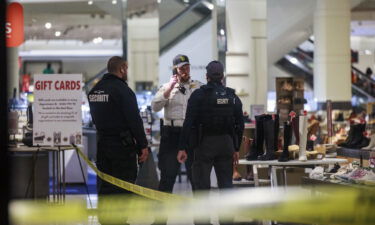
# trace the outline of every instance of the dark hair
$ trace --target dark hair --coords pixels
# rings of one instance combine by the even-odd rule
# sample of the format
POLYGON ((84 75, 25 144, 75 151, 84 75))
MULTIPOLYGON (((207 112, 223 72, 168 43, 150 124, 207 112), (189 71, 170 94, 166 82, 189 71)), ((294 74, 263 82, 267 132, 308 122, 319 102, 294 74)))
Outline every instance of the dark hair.
POLYGON ((120 67, 125 61, 124 59, 118 56, 114 56, 112 57, 108 60, 107 67, 108 72, 113 73, 118 71, 120 67))
POLYGON ((208 74, 208 76, 210 80, 210 81, 215 82, 221 82, 221 80, 222 80, 224 76, 223 75, 209 76, 208 74))

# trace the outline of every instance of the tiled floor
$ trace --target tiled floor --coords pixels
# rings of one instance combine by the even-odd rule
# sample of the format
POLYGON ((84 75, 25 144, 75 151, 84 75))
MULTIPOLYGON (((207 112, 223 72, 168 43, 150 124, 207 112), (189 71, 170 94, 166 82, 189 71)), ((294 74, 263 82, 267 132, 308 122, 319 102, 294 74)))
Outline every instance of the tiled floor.
MULTIPOLYGON (((177 180, 174 186, 174 190, 173 193, 176 194, 185 196, 190 197, 192 196, 191 186, 187 179, 186 175, 182 175, 180 183, 177 178, 177 180)), ((67 195, 66 198, 67 201, 71 200, 82 199, 86 199, 87 203, 87 208, 90 209, 96 209, 97 207, 98 199, 97 194, 90 194, 89 196, 84 194, 79 194, 81 195, 67 195)), ((89 217, 87 222, 78 223, 74 223, 75 224, 84 225, 100 225, 96 216, 89 217)), ((193 219, 190 220, 192 221, 188 221, 181 225, 189 225, 193 224, 193 219)), ((167 222, 169 223, 167 224, 182 224, 177 222, 172 220, 167 222)), ((128 222, 132 225, 136 225, 138 223, 132 223, 131 219, 130 217, 128 222)), ((149 218, 149 224, 153 223, 153 218, 149 218)), ((89 169, 89 173, 94 173, 93 171, 89 169)), ((73 222, 72 224, 68 225, 73 225, 73 222)), ((217 224, 219 223, 215 223, 213 224, 217 224)))

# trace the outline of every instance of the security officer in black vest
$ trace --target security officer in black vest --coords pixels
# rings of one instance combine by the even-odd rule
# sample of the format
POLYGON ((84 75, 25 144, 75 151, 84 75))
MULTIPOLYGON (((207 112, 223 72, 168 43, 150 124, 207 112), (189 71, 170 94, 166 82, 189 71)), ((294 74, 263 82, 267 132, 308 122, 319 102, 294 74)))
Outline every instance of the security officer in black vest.
POLYGON ((198 139, 198 146, 195 150, 195 154, 192 168, 194 187, 198 190, 206 190, 210 189, 210 174, 213 166, 216 173, 219 189, 233 188, 232 180, 233 168, 233 164, 238 164, 239 156, 239 147, 244 128, 242 105, 240 100, 233 89, 222 86, 222 80, 224 76, 224 66, 218 61, 211 61, 206 68, 207 72, 206 75, 208 83, 200 88, 193 92, 188 102, 187 110, 182 132, 179 143, 179 152, 177 158, 180 163, 184 162, 187 158, 186 148, 192 125, 198 127, 199 132, 198 139))
MULTIPOLYGON (((107 66, 108 71, 89 93, 88 98, 90 107, 90 111, 93 121, 96 126, 98 139, 97 146, 97 168, 103 172, 125 181, 134 183, 137 175, 137 155, 139 163, 145 161, 148 156, 147 140, 144 131, 143 122, 140 116, 135 93, 127 86, 127 62, 120 57, 115 56, 109 59, 107 66)), ((101 206, 101 199, 104 195, 121 194, 129 194, 130 192, 113 185, 97 177, 99 202, 99 210, 101 206)), ((104 216, 99 215, 99 220, 102 224, 106 223, 104 216)), ((124 225, 126 219, 124 217, 124 225)))
POLYGON ((189 100, 185 119, 182 132, 179 143, 178 161, 183 162, 187 159, 186 148, 192 125, 199 127, 199 135, 198 147, 195 151, 195 155, 193 163, 193 178, 194 184, 197 190, 205 190, 210 188, 210 173, 213 166, 216 173, 219 188, 232 188, 233 163, 238 163, 239 154, 238 151, 244 128, 242 104, 234 90, 223 86, 222 81, 224 74, 224 66, 218 61, 212 61, 206 66, 207 74, 207 85, 202 85, 200 89, 194 91, 189 100))

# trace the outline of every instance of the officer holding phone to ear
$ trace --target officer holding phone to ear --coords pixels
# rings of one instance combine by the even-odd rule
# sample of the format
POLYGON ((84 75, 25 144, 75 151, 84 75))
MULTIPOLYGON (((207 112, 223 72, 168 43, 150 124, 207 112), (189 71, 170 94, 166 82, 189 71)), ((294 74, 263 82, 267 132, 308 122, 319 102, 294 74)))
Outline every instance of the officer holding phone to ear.
MULTIPOLYGON (((192 80, 190 78, 190 67, 189 58, 185 55, 178 54, 173 60, 173 74, 168 83, 163 84, 156 94, 154 99, 152 101, 152 107, 153 111, 157 112, 164 109, 164 116, 163 125, 161 128, 161 138, 158 159, 158 164, 161 174, 159 186, 159 190, 162 191, 172 193, 175 181, 180 168, 180 164, 177 160, 178 146, 178 142, 185 117, 188 99, 193 91, 199 88, 202 84, 201 82, 192 80)), ((193 145, 192 143, 186 153, 191 154, 190 160, 186 161, 185 165, 188 178, 192 181, 191 171, 192 159, 192 152, 193 145)))

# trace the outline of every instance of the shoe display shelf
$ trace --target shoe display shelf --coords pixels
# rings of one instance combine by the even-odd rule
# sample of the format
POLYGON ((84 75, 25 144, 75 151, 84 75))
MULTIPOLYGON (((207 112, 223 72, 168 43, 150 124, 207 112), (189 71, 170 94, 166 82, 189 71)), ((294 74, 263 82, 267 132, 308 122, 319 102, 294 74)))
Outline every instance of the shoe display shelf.
POLYGON ((290 111, 295 111, 298 115, 304 108, 304 104, 306 101, 304 98, 304 79, 298 78, 286 78, 276 78, 276 104, 277 112, 280 117, 280 122, 281 124, 287 120, 289 115, 290 111))
MULTIPOLYGON (((259 167, 268 166, 271 177, 271 186, 274 187, 279 186, 278 183, 277 174, 276 170, 281 167, 282 171, 284 181, 288 180, 287 179, 287 167, 295 167, 310 168, 315 166, 324 165, 332 165, 338 163, 346 163, 349 161, 345 159, 333 158, 325 158, 320 160, 308 160, 306 161, 292 160, 285 162, 279 162, 278 160, 260 161, 248 161, 244 159, 239 160, 239 165, 247 165, 251 166, 254 174, 254 178, 255 186, 259 186, 259 181, 257 172, 259 167)), ((284 185, 287 186, 287 182, 284 182, 284 185)))

